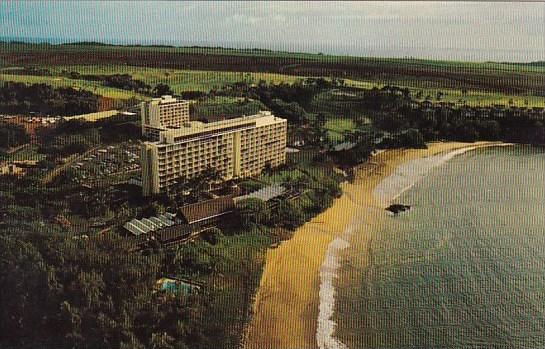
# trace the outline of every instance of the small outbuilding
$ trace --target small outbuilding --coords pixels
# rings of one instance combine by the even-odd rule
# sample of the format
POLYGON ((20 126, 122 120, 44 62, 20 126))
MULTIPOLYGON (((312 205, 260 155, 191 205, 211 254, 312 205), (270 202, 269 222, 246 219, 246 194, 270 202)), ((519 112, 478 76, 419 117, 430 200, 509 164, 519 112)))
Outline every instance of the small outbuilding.
POLYGON ((179 217, 185 224, 192 224, 216 221, 221 218, 232 213, 235 209, 235 205, 232 196, 225 196, 184 206, 179 209, 179 217))

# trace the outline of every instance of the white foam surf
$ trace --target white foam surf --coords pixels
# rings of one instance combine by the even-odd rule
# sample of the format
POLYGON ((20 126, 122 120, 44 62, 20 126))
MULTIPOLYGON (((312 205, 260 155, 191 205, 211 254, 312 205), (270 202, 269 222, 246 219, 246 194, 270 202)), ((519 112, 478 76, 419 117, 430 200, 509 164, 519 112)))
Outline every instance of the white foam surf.
POLYGON ((339 237, 335 239, 329 244, 326 255, 321 267, 320 272, 319 310, 316 336, 317 344, 320 349, 347 349, 347 346, 333 336, 337 325, 333 319, 335 304, 335 290, 334 281, 338 276, 338 270, 341 265, 339 259, 339 252, 345 248, 349 247, 349 243, 344 239, 339 237))
POLYGON ((449 152, 445 154, 441 154, 409 161, 397 167, 392 174, 381 181, 374 189, 373 195, 377 201, 383 205, 387 205, 397 198, 406 191, 413 187, 418 181, 427 176, 430 171, 457 156, 476 149, 488 147, 506 146, 513 145, 509 143, 500 143, 481 146, 472 146, 459 149, 449 152))
MULTIPOLYGON (((339 256, 340 252, 350 246, 348 241, 355 228, 355 224, 350 224, 342 237, 335 238, 328 246, 325 258, 321 266, 320 273, 319 308, 317 323, 316 341, 320 349, 349 349, 346 345, 334 336, 337 324, 333 319, 335 308, 335 296, 336 292, 334 283, 341 265, 339 256)), ((380 203, 387 203, 394 200, 428 174, 430 170, 445 163, 456 156, 483 147, 513 145, 505 143, 506 144, 493 144, 485 146, 475 146, 458 149, 447 153, 410 161, 396 168, 393 174, 381 181, 375 188, 373 194, 380 203)))

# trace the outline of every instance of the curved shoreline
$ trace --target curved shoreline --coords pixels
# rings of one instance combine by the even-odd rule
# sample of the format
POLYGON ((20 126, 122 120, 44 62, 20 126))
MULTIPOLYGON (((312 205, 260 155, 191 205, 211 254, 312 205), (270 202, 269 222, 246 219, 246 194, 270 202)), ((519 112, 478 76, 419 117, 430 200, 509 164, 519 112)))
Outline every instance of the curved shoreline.
MULTIPOLYGON (((374 188, 384 179, 391 175, 399 165, 411 160, 428 157, 465 148, 475 149, 482 147, 501 145, 499 142, 449 143, 430 143, 428 149, 415 149, 391 150, 378 154, 366 163, 358 167, 353 183, 342 183, 343 195, 334 202, 332 206, 296 230, 292 238, 282 243, 275 249, 270 249, 267 253, 265 266, 253 308, 254 315, 250 324, 245 347, 249 349, 258 348, 331 348, 338 347, 343 348, 342 344, 334 339, 335 325, 331 318, 334 307, 334 289, 333 285, 336 274, 326 273, 324 288, 330 293, 322 293, 321 273, 331 242, 343 236, 354 220, 369 218, 367 210, 381 208, 380 202, 373 195, 374 188), (320 294, 329 298, 333 289, 333 302, 321 302, 320 294), (319 319, 321 309, 326 312, 319 319)), ((365 236, 365 225, 358 225, 358 237, 365 236)), ((374 222, 368 221, 369 226, 374 222)))

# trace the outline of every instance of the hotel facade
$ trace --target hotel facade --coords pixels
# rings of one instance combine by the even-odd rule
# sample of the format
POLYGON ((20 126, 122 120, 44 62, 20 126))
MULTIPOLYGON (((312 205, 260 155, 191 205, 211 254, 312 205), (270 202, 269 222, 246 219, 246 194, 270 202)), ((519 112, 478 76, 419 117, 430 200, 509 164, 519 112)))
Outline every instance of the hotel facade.
POLYGON ((144 195, 149 195, 167 192, 170 187, 179 181, 197 176, 209 168, 215 168, 224 180, 258 175, 266 166, 275 167, 286 162, 287 120, 276 117, 267 110, 254 115, 210 123, 195 122, 184 122, 179 128, 160 131, 157 140, 143 143, 141 156, 142 164, 142 186, 144 195))
POLYGON ((189 101, 183 100, 179 100, 168 95, 166 95, 159 98, 154 98, 150 101, 141 103, 140 108, 141 116, 142 134, 152 140, 158 140, 160 132, 165 131, 169 129, 181 127, 185 122, 189 122, 189 101))

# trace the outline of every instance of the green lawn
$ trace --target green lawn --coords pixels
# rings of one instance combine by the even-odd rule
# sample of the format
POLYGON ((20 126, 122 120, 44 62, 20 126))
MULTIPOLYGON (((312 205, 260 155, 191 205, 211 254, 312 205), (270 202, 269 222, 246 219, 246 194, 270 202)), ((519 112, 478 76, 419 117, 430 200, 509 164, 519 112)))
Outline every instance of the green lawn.
MULTIPOLYGON (((76 71, 82 74, 103 75, 118 74, 130 74, 136 79, 141 80, 152 86, 158 83, 166 83, 177 93, 190 90, 208 92, 236 82, 245 81, 249 83, 256 83, 262 80, 275 84, 282 83, 292 83, 302 80, 304 76, 299 76, 271 73, 215 71, 187 70, 140 67, 121 65, 87 66, 81 65, 48 67, 56 76, 41 76, 6 74, 0 74, 0 81, 12 81, 28 83, 45 83, 55 87, 72 87, 87 90, 106 97, 121 99, 127 99, 133 97, 141 99, 150 98, 134 92, 102 86, 100 82, 81 80, 75 80, 61 76, 63 71, 76 71)), ((488 106, 497 104, 532 107, 545 107, 545 98, 531 95, 509 94, 476 90, 470 90, 464 95, 461 89, 444 88, 439 81, 432 82, 410 77, 402 78, 387 79, 389 80, 371 79, 362 80, 346 79, 345 86, 362 89, 381 88, 386 85, 392 85, 409 88, 413 97, 421 90, 423 101, 427 95, 431 96, 430 102, 435 103, 442 101, 455 103, 459 105, 466 104, 472 106, 488 106), (437 100, 436 96, 439 91, 445 93, 441 100, 437 100)), ((495 63, 476 63, 442 62, 414 60, 403 61, 404 65, 417 65, 449 67, 462 67, 468 70, 479 70, 488 67, 500 71, 505 70, 511 72, 519 70, 526 74, 541 73, 544 68, 524 65, 511 65, 495 63)), ((383 59, 376 62, 392 64, 397 60, 387 60, 383 59)))
POLYGON ((229 84, 242 81, 250 83, 257 83, 261 80, 276 84, 283 82, 288 83, 292 83, 303 78, 297 76, 269 73, 237 72, 219 71, 209 71, 189 70, 169 69, 111 65, 101 66, 94 66, 56 66, 47 68, 57 74, 61 74, 62 70, 71 71, 76 71, 82 74, 100 75, 123 74, 129 74, 135 79, 141 80, 152 86, 158 83, 165 83, 171 86, 174 92, 178 93, 189 90, 207 92, 213 89, 217 89, 229 84))
POLYGON ((149 98, 135 92, 102 86, 98 81, 76 80, 61 76, 64 69, 69 72, 75 71, 81 74, 98 75, 129 74, 135 79, 141 80, 152 86, 161 83, 168 84, 176 94, 185 91, 197 91, 208 92, 213 89, 218 89, 228 84, 243 81, 250 83, 257 83, 262 80, 275 84, 284 83, 293 83, 304 78, 302 77, 271 73, 230 72, 220 71, 202 71, 167 69, 126 66, 109 66, 61 66, 47 67, 56 76, 42 76, 7 74, 0 74, 0 81, 11 81, 31 84, 40 83, 45 83, 55 87, 71 87, 84 89, 106 97, 124 99, 134 97, 142 99, 149 98))
POLYGON ((363 81, 347 79, 345 82, 345 86, 364 89, 381 88, 387 85, 393 85, 402 88, 409 88, 412 97, 420 101, 424 101, 427 95, 431 96, 430 102, 434 103, 445 102, 454 103, 458 105, 466 104, 470 106, 482 107, 491 106, 495 104, 502 104, 506 106, 511 106, 508 101, 512 100, 513 106, 524 107, 545 107, 545 97, 529 95, 511 94, 474 90, 468 90, 466 94, 462 94, 462 89, 458 89, 444 88, 440 86, 436 87, 427 87, 425 81, 403 79, 386 81, 375 81, 371 80, 363 81), (436 98, 438 92, 444 92, 444 96, 438 101, 436 98), (419 99, 415 98, 418 92, 422 92, 422 98, 419 99))
POLYGON ((44 83, 56 88, 63 87, 73 87, 73 88, 86 90, 105 97, 119 99, 128 99, 134 97, 143 99, 145 97, 135 92, 120 89, 102 86, 99 82, 94 81, 78 80, 70 79, 66 77, 56 76, 38 76, 28 75, 6 74, 0 74, 0 81, 23 82, 21 83, 32 84, 44 83))
POLYGON ((484 91, 468 90, 466 94, 463 94, 461 90, 443 89, 439 88, 429 89, 423 89, 411 88, 411 93, 413 97, 421 90, 423 97, 418 100, 423 101, 427 95, 431 96, 431 102, 436 103, 441 101, 454 103, 457 105, 461 105, 465 104, 478 107, 490 106, 496 104, 500 104, 506 107, 512 106, 523 107, 545 107, 545 97, 520 95, 511 95, 484 91), (439 100, 436 99, 437 93, 440 91, 444 93, 443 97, 439 100))
POLYGON ((356 126, 354 122, 350 119, 340 118, 332 118, 327 121, 324 127, 328 132, 328 136, 330 140, 335 141, 343 141, 344 138, 343 135, 344 132, 353 130, 356 126))

